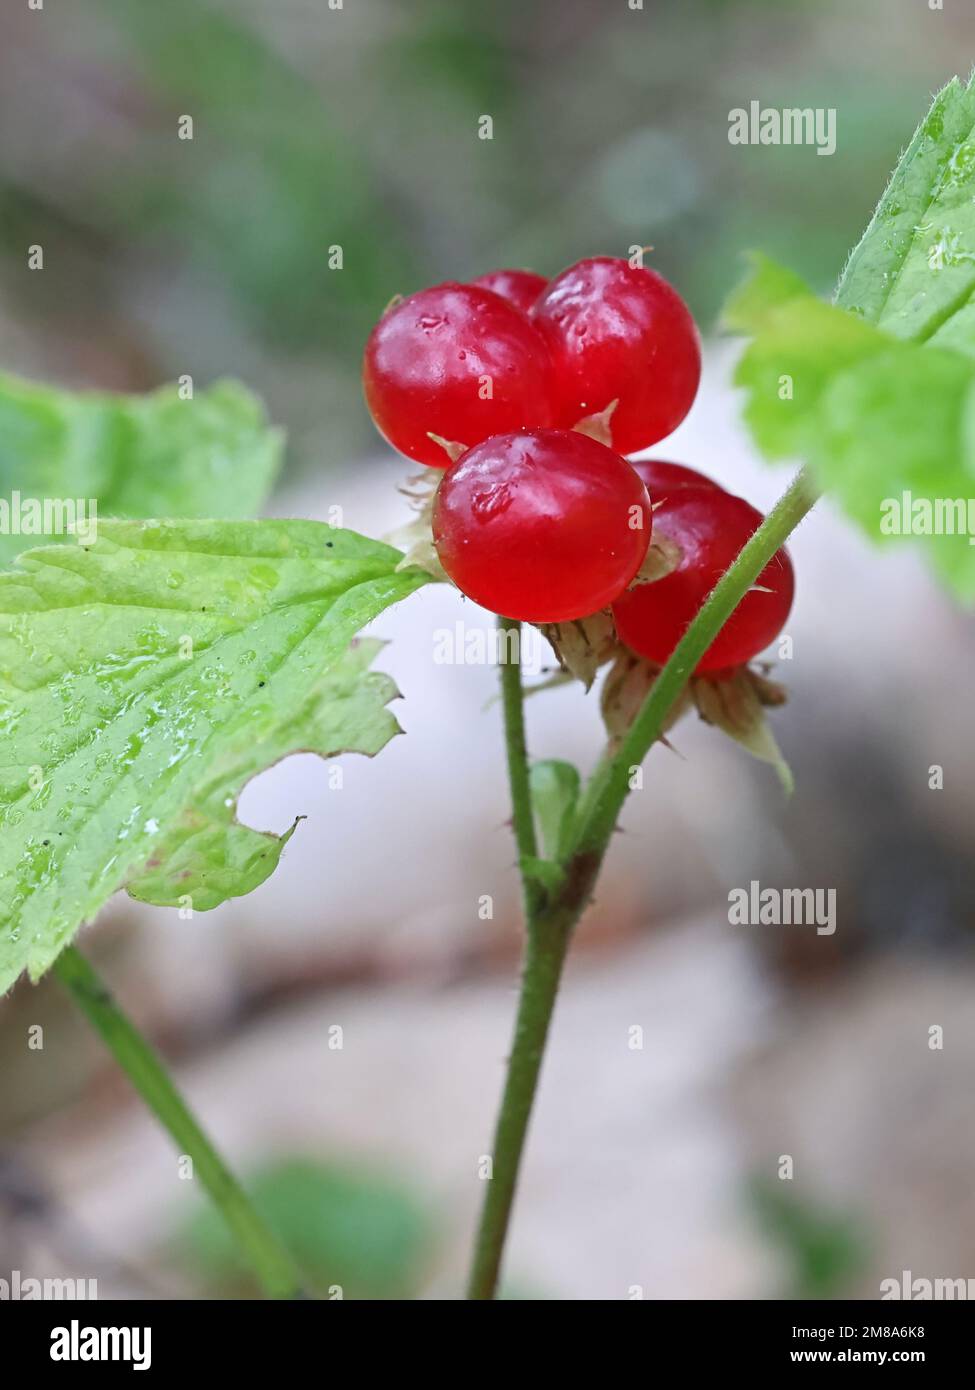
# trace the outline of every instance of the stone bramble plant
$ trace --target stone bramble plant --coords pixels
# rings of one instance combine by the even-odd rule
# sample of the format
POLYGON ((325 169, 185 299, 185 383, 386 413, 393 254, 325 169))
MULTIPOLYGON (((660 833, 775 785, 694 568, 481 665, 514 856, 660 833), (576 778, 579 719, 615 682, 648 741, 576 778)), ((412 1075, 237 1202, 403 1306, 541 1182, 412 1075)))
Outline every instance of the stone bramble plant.
MULTIPOLYGON (((429 583, 446 581, 495 614, 515 653, 522 623, 538 625, 557 653, 565 676, 590 687, 600 666, 607 749, 586 785, 568 762, 529 763, 517 659, 500 665, 506 751, 526 928, 521 992, 469 1285, 471 1299, 495 1296, 523 1148, 564 960, 598 877, 636 769, 690 705, 789 776, 764 718, 786 695, 754 661, 783 628, 793 600, 793 568, 783 545, 825 488, 869 535, 882 541, 884 504, 893 495, 965 499, 971 489, 975 375, 975 87, 954 80, 941 92, 902 158, 829 303, 786 270, 760 257, 726 309, 726 327, 748 338, 737 372, 749 426, 763 454, 804 465, 767 518, 687 465, 626 457, 664 440, 692 407, 701 361, 695 324, 676 290, 640 262, 590 257, 548 282, 528 271, 499 271, 471 283, 440 285, 391 304, 366 345, 363 382, 372 416, 395 449, 424 467, 406 550, 310 520, 251 520, 273 479, 282 443, 247 390, 224 382, 188 400, 174 387, 141 398, 79 396, 0 377, 0 490, 33 498, 97 498, 98 532, 28 550, 42 524, 4 535, 0 587, 0 990, 55 972, 203 1180, 268 1296, 297 1296, 302 1278, 179 1096, 161 1064, 72 942, 119 888, 146 902, 203 911, 255 888, 271 874, 290 835, 259 834, 236 820, 237 797, 251 777, 294 751, 379 753, 395 732, 392 682, 371 668, 379 645, 356 635, 387 608, 429 583)), ((963 601, 975 598, 975 551, 964 533, 922 539, 940 576, 963 601)))

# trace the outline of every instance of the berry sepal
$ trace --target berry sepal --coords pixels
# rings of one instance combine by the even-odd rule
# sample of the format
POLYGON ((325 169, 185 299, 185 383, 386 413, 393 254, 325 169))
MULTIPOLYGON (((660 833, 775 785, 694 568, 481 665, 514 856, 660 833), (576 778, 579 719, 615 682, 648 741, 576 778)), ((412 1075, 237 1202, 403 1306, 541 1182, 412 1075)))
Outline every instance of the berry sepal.
POLYGON ((644 562, 634 579, 628 587, 628 591, 645 584, 652 583, 664 578, 678 568, 682 555, 681 548, 675 541, 663 534, 655 535, 651 540, 644 562))
POLYGON ((563 671, 582 682, 587 692, 590 689, 600 668, 615 658, 620 650, 611 610, 605 609, 588 617, 560 623, 538 625, 540 631, 552 647, 563 671))
MULTIPOLYGON (((672 709, 663 727, 661 741, 670 746, 666 736, 683 715, 694 707, 704 722, 721 730, 757 758, 773 766, 787 795, 794 790, 793 777, 767 722, 765 710, 785 705, 788 697, 784 686, 768 678, 766 673, 745 665, 702 676, 693 676, 672 709)), ((605 680, 601 694, 601 712, 612 752, 617 749, 631 726, 661 671, 661 667, 622 648, 605 680)))
POLYGON ((439 582, 450 582, 441 564, 432 536, 432 512, 441 475, 428 470, 412 476, 398 490, 407 498, 414 515, 412 519, 385 537, 387 542, 404 551, 404 556, 397 566, 397 572, 411 568, 419 568, 439 582))
MULTIPOLYGON (((630 728, 662 669, 659 665, 648 661, 619 645, 618 653, 602 687, 600 703, 603 721, 609 738, 610 752, 615 753, 630 728)), ((693 698, 689 687, 686 687, 669 713, 663 728, 661 741, 667 743, 665 735, 692 706, 693 698)))
POLYGON ((611 420, 619 402, 617 397, 611 401, 603 410, 585 416, 578 420, 572 427, 573 431, 593 439, 608 448, 613 449, 611 420))
POLYGON ((694 702, 700 716, 705 722, 719 728, 757 758, 773 766, 787 795, 791 795, 794 789, 793 775, 779 748, 766 719, 765 710, 783 705, 788 700, 785 687, 746 665, 727 671, 692 678, 691 687, 694 702))

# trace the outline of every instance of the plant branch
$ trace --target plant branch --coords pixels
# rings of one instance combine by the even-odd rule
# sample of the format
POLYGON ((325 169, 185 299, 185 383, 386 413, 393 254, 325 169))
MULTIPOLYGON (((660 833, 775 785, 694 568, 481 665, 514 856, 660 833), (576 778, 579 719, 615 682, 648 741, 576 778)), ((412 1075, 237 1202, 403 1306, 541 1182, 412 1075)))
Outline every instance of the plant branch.
POLYGON ((289 1254, 259 1216, 238 1181, 228 1169, 176 1089, 156 1052, 120 1009, 90 963, 71 945, 56 960, 52 970, 109 1049, 140 1095, 175 1142, 178 1150, 192 1157, 194 1170, 223 1216, 263 1289, 271 1298, 293 1298, 301 1295, 300 1277, 289 1254))
MULTIPOLYGON (((521 860, 526 916, 526 942, 515 1030, 493 1146, 493 1171, 484 1200, 468 1289, 468 1298, 487 1301, 495 1296, 523 1150, 554 1006, 572 931, 589 901, 611 837, 629 789, 631 769, 641 765, 698 662, 768 562, 814 504, 816 497, 802 471, 715 586, 659 675, 616 755, 602 759, 585 793, 571 847, 562 865, 565 880, 556 895, 548 897, 526 871, 525 859, 535 855, 536 849, 524 724, 523 695, 519 665, 508 662, 501 666, 502 697, 515 835, 521 860)), ((501 618, 498 623, 507 632, 521 627, 501 618)))

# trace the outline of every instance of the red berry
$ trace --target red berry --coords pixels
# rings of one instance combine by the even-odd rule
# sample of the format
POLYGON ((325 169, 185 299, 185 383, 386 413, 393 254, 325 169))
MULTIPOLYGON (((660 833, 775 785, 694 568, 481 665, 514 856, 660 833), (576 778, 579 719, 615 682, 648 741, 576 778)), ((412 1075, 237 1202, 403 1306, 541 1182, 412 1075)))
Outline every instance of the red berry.
POLYGON ((550 361, 542 340, 527 318, 493 292, 475 286, 447 283, 414 294, 388 310, 370 334, 364 355, 363 381, 366 400, 375 423, 393 447, 414 460, 436 467, 445 467, 450 460, 442 448, 428 437, 429 432, 469 447, 497 433, 552 423, 550 361))
POLYGON ((463 593, 495 613, 536 623, 559 622, 588 616, 608 605, 631 582, 646 556, 653 521, 645 488, 628 463, 604 445, 572 431, 538 430, 499 435, 471 448, 448 469, 438 489, 433 516, 433 537, 445 571, 463 593))
POLYGON ((520 269, 502 269, 487 273, 472 280, 473 284, 493 291, 527 315, 549 282, 543 276, 531 271, 520 269))
POLYGON ((673 491, 690 487, 701 487, 721 489, 719 484, 698 471, 687 466, 656 459, 636 459, 629 462, 642 479, 647 487, 652 503, 656 504, 673 491))
MULTIPOLYGON (((762 514, 742 499, 712 486, 674 490, 654 511, 655 534, 675 542, 681 553, 676 569, 658 581, 638 586, 621 596, 612 606, 618 634, 624 644, 653 663, 664 664, 712 588, 762 521, 762 514)), ((761 573, 756 585, 747 593, 696 668, 699 673, 741 665, 759 654, 781 631, 791 608, 794 590, 794 572, 787 552, 781 548, 761 573)))
POLYGON ((557 381, 556 423, 571 428, 581 418, 604 410, 614 399, 619 401, 610 423, 613 447, 624 454, 652 445, 671 433, 687 415, 697 392, 701 367, 699 336, 688 307, 668 282, 651 270, 635 267, 620 259, 599 256, 578 262, 553 280, 531 314, 549 344, 557 381))

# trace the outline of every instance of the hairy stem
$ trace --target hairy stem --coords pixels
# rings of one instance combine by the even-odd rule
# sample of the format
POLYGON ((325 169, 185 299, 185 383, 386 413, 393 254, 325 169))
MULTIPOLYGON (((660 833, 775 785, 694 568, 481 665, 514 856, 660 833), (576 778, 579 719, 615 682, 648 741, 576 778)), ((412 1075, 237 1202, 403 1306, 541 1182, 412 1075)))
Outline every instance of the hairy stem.
POLYGON ((291 1257, 259 1216, 235 1177, 228 1169, 176 1089, 156 1052, 120 1009, 90 963, 71 945, 60 954, 52 970, 108 1047, 135 1088, 174 1141, 179 1151, 192 1157, 195 1172, 221 1212, 266 1295, 273 1298, 293 1298, 301 1295, 300 1279, 291 1257))
POLYGON ((524 717, 524 697, 521 673, 521 655, 522 623, 499 616, 498 620, 501 694, 509 786, 512 809, 512 826, 520 863, 526 924, 532 921, 540 905, 542 895, 537 881, 524 872, 524 861, 538 856, 524 717))
POLYGON ((526 861, 538 856, 525 729, 520 647, 522 623, 499 617, 501 693, 513 830, 520 863, 526 931, 519 1002, 504 1088, 493 1141, 492 1170, 485 1193, 468 1289, 470 1299, 494 1298, 520 1164, 542 1058, 569 935, 544 930, 537 919, 545 896, 538 881, 525 871, 526 861))
POLYGON ((571 923, 558 925, 540 920, 528 925, 516 1022, 503 1093, 493 1143, 493 1171, 486 1186, 467 1295, 472 1300, 489 1300, 495 1296, 521 1161, 547 1037, 570 935, 571 923))
MULTIPOLYGON (((715 586, 662 670, 616 755, 602 759, 581 803, 571 846, 562 865, 565 880, 556 894, 549 898, 525 870, 525 859, 536 855, 519 663, 503 660, 501 668, 502 699, 515 837, 521 862, 526 918, 526 942, 514 1036, 494 1139, 493 1170, 483 1204, 468 1289, 470 1299, 489 1300, 495 1296, 522 1156, 552 1014, 572 931, 589 901, 611 837, 630 786, 631 770, 640 766, 702 656, 764 568, 817 500, 802 471, 715 586)), ((520 631, 520 625, 500 618, 502 631, 520 631)))

